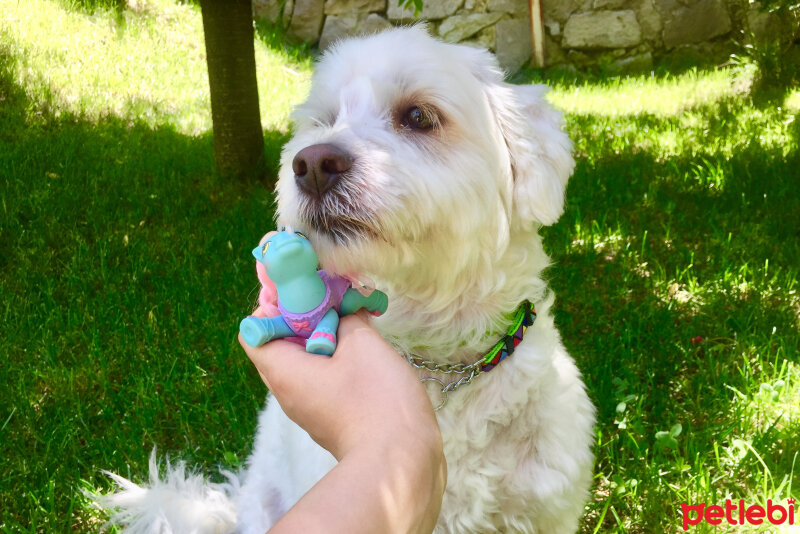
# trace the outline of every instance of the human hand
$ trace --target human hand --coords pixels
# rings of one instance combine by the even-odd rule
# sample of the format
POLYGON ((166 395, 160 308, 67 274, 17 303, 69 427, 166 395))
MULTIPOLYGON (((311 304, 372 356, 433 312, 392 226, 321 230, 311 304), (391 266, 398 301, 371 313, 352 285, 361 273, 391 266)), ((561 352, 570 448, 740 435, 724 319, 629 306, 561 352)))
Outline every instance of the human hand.
POLYGON ((439 428, 425 390, 408 364, 368 323, 364 310, 356 314, 343 317, 339 323, 337 349, 331 357, 307 353, 302 346, 277 339, 255 349, 239 341, 286 414, 309 433, 314 440, 333 454, 339 463, 275 524, 269 533, 282 534, 296 532, 347 532, 355 534, 378 532, 405 534, 431 533, 437 521, 446 481, 446 467, 439 428))
POLYGON ((343 317, 339 323, 337 348, 332 357, 307 353, 301 346, 282 340, 275 340, 255 349, 239 340, 264 381, 287 415, 310 434, 313 439, 340 460, 344 454, 360 445, 382 441, 414 441, 425 446, 441 446, 439 429, 428 397, 416 374, 408 364, 369 324, 363 311, 354 315, 343 317))

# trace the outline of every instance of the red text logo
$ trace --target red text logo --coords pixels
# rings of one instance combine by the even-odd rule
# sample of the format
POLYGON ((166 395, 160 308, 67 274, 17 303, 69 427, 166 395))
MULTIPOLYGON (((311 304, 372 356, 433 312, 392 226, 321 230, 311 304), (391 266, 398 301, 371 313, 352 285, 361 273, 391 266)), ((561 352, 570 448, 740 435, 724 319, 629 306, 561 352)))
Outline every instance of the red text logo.
POLYGON ((730 525, 759 525, 767 521, 774 525, 795 525, 795 499, 787 499, 787 505, 774 504, 772 500, 767 500, 766 507, 759 505, 746 506, 743 499, 735 503, 729 499, 725 501, 725 506, 713 505, 706 506, 706 502, 691 506, 681 502, 683 528, 684 532, 691 526, 697 525, 703 521, 711 525, 720 525, 724 519, 730 525))

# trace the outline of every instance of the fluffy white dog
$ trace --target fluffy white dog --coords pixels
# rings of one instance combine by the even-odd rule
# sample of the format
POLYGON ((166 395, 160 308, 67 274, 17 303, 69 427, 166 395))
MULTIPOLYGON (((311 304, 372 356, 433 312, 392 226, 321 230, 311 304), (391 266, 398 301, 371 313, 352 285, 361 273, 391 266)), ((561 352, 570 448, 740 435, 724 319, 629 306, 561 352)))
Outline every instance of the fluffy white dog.
MULTIPOLYGON (((592 477, 591 441, 594 411, 573 361, 564 349, 549 311, 552 301, 541 273, 549 264, 537 229, 558 220, 563 208, 565 188, 574 164, 560 115, 544 101, 542 86, 515 86, 504 83, 495 59, 486 51, 438 42, 418 26, 342 42, 325 54, 315 71, 310 96, 295 112, 296 133, 284 148, 278 187, 278 223, 307 230, 326 270, 374 281, 389 297, 389 311, 374 322, 381 334, 420 368, 420 377, 435 377, 430 399, 437 407, 445 396, 438 389, 446 385, 446 404, 437 412, 448 468, 448 482, 436 533, 506 532, 563 533, 576 531, 592 477), (474 366, 507 332, 515 312, 526 299, 535 305, 538 316, 513 354, 487 373, 474 366)), ((172 465, 162 480, 153 460, 150 487, 144 488, 116 476, 121 491, 106 498, 106 505, 118 508, 115 518, 131 532, 234 532, 262 534, 335 464, 333 457, 286 417, 277 402, 270 400, 260 417, 255 447, 246 472, 215 485, 187 472, 182 464, 172 465)))

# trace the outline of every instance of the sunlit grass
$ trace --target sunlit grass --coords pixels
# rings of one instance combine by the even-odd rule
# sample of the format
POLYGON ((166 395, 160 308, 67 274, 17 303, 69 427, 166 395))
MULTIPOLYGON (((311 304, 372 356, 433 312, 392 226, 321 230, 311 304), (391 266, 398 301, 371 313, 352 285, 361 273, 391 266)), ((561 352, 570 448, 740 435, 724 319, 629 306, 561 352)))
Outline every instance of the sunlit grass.
POLYGON ((785 108, 789 111, 797 112, 800 111, 800 90, 792 90, 787 96, 784 103, 785 108))
POLYGON ((578 86, 556 84, 555 89, 551 94, 551 100, 559 107, 571 113, 614 117, 644 114, 652 114, 662 116, 673 116, 701 105, 707 105, 727 97, 736 96, 737 92, 731 82, 730 73, 724 69, 719 71, 698 73, 693 71, 664 78, 644 75, 626 78, 612 78, 600 83, 586 83, 578 86))
MULTIPOLYGON (((211 129, 208 80, 201 18, 196 7, 178 4, 169 0, 149 0, 137 3, 137 9, 124 11, 119 15, 99 9, 93 16, 77 10, 65 10, 62 5, 45 0, 0 0, 0 34, 5 34, 5 41, 12 43, 17 57, 16 78, 36 99, 48 101, 54 108, 54 114, 65 110, 94 120, 109 114, 131 121, 138 120, 153 125, 168 123, 183 133, 196 135, 211 129)), ((257 41, 256 50, 262 122, 265 129, 286 131, 290 109, 305 95, 310 69, 309 60, 298 61, 257 41)))
POLYGON ((663 82, 663 92, 659 88, 660 79, 645 76, 573 88, 557 86, 549 94, 549 99, 558 107, 567 113, 569 119, 579 127, 581 132, 574 140, 579 154, 587 153, 600 137, 604 139, 603 146, 617 153, 633 150, 642 150, 664 159, 677 155, 701 156, 710 151, 731 157, 754 143, 769 149, 779 149, 788 154, 797 149, 798 141, 790 134, 796 127, 794 122, 797 109, 792 107, 792 96, 784 107, 768 107, 742 106, 743 99, 731 88, 740 73, 730 68, 700 75, 694 72, 682 75, 679 80, 669 78, 663 82), (641 98, 632 98, 630 91, 639 93, 641 98), (685 95, 696 95, 692 99, 685 95), (718 89, 712 92, 709 87, 718 89))

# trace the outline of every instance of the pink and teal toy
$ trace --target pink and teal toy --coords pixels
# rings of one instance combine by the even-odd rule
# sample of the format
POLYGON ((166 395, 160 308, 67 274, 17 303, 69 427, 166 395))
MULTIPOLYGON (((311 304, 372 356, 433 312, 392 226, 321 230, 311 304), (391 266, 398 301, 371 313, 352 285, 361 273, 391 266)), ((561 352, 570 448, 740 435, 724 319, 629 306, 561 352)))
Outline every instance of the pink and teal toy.
POLYGON ((375 290, 367 296, 352 288, 349 280, 318 270, 318 258, 306 236, 302 233, 283 230, 273 235, 253 250, 253 255, 262 264, 277 293, 277 309, 280 314, 274 317, 262 317, 248 316, 240 322, 240 333, 247 344, 254 347, 260 346, 274 339, 297 336, 306 340, 305 347, 308 352, 326 355, 332 355, 337 344, 336 333, 340 317, 354 313, 363 307, 375 315, 383 314, 387 310, 388 298, 383 292, 375 290))

